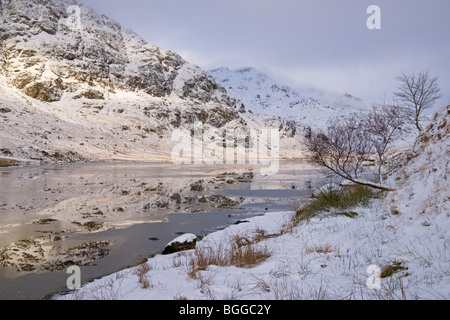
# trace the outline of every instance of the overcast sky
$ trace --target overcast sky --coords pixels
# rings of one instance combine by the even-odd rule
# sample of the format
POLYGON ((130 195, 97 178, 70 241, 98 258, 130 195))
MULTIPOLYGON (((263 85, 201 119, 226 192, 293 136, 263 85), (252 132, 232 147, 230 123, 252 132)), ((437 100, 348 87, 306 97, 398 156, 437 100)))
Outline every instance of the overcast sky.
POLYGON ((395 78, 401 71, 408 73, 427 69, 434 75, 439 76, 441 89, 445 95, 439 104, 450 103, 450 0, 299 0, 82 0, 84 4, 107 15, 135 31, 149 42, 165 49, 171 49, 206 70, 218 67, 237 67, 252 66, 267 73, 275 79, 295 87, 310 86, 352 94, 371 101, 377 101, 384 97, 389 98, 397 85, 395 78), (378 5, 381 10, 381 30, 371 30, 367 29, 367 20, 371 15, 366 12, 369 5, 378 5))

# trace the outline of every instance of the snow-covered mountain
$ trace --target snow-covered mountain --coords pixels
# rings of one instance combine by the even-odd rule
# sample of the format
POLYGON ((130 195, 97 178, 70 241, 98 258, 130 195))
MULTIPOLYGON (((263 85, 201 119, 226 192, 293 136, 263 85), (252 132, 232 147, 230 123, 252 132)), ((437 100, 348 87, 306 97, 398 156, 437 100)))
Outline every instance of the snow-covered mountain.
POLYGON ((266 74, 251 67, 245 67, 232 70, 225 68, 220 68, 208 71, 211 76, 221 85, 225 88, 230 95, 242 101, 247 109, 255 114, 287 118, 315 128, 324 128, 328 120, 333 117, 342 116, 356 111, 367 110, 369 104, 366 102, 349 94, 342 94, 327 92, 322 90, 310 89, 294 89, 288 86, 275 81, 266 74))
POLYGON ((96 160, 129 159, 134 160, 167 159, 171 150, 170 138, 174 129, 181 128, 191 129, 193 124, 197 120, 212 128, 246 128, 246 123, 240 116, 242 103, 232 97, 205 72, 197 66, 186 61, 177 54, 168 50, 164 50, 146 42, 143 38, 108 17, 82 5, 79 0, 0 0, 0 118, 0 130, 2 138, 0 142, 0 156, 41 160, 96 160))
POLYGON ((280 130, 280 152, 283 159, 301 157, 302 137, 307 127, 323 128, 329 118, 360 110, 365 104, 360 100, 349 95, 326 94, 321 91, 295 90, 280 84, 252 68, 233 70, 221 68, 207 73, 174 52, 156 47, 110 18, 82 5, 79 0, 0 0, 0 134, 0 157, 45 161, 112 160, 170 160, 173 148, 179 142, 170 140, 175 129, 182 129, 192 133, 194 123, 201 122, 205 130, 214 129, 230 132, 252 128, 280 130))

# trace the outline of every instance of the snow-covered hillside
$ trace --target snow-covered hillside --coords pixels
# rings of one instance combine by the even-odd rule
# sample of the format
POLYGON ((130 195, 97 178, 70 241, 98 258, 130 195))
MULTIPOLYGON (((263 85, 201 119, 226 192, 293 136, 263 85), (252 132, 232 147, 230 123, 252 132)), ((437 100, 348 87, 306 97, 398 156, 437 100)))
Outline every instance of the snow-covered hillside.
POLYGON ((381 199, 373 199, 368 206, 352 208, 352 216, 323 212, 309 221, 290 228, 286 228, 294 212, 269 213, 207 236, 197 243, 196 249, 164 256, 159 255, 138 266, 95 281, 69 295, 55 297, 62 299, 266 299, 450 299, 449 243, 450 239, 450 196, 448 185, 450 150, 450 105, 435 118, 431 127, 419 137, 412 153, 404 153, 405 161, 402 167, 390 177, 388 182, 398 189, 381 199), (243 266, 226 260, 230 253, 242 252, 242 248, 247 248, 261 259, 251 266, 243 266))
POLYGON ((344 116, 350 113, 368 109, 369 104, 361 99, 354 97, 349 94, 340 94, 327 92, 322 90, 308 89, 295 89, 274 80, 267 75, 251 67, 245 67, 232 70, 225 68, 220 68, 208 71, 218 83, 224 87, 230 95, 242 101, 248 110, 252 111, 254 114, 277 117, 281 117, 297 121, 305 125, 321 129, 325 128, 328 120, 333 117, 344 116))
MULTIPOLYGON (((415 143, 411 152, 405 155, 404 163, 401 169, 397 171, 390 181, 392 185, 399 187, 399 190, 388 197, 388 203, 390 201, 395 204, 398 211, 422 217, 421 220, 434 224, 433 220, 435 215, 441 215, 449 217, 450 213, 450 185, 449 181, 450 177, 450 105, 439 113, 437 113, 425 131, 421 133, 415 143)), ((447 236, 449 235, 450 229, 447 228, 447 236)))
POLYGON ((82 5, 78 0, 0 0, 1 21, 0 58, 0 129, 2 137, 0 144, 0 156, 50 161, 105 160, 152 160, 169 158, 171 150, 170 138, 173 131, 180 128, 191 130, 195 121, 199 121, 207 127, 233 130, 237 128, 246 128, 246 123, 240 116, 242 103, 233 98, 206 73, 197 66, 186 61, 177 54, 150 44, 132 31, 123 27, 115 21, 82 5))

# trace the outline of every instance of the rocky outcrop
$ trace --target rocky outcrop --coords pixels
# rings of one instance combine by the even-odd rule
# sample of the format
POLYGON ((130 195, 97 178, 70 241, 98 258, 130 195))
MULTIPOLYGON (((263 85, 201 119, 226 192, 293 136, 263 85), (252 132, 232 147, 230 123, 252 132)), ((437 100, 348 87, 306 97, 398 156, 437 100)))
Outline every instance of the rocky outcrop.
POLYGON ((229 97, 224 89, 216 83, 211 77, 196 66, 189 63, 172 51, 161 49, 148 43, 132 31, 123 27, 117 22, 86 7, 76 0, 0 0, 0 6, 3 18, 3 24, 1 28, 2 69, 13 85, 20 89, 30 97, 47 102, 59 101, 65 92, 85 91, 82 95, 86 96, 92 87, 102 88, 112 93, 118 90, 129 91, 141 91, 153 97, 169 97, 176 89, 176 95, 182 99, 203 102, 213 102, 236 108, 242 106, 238 101, 229 97))
POLYGON ((182 251, 191 250, 195 248, 197 240, 197 236, 193 234, 185 234, 175 239, 167 245, 162 254, 166 255, 182 251))
POLYGON ((27 95, 33 98, 46 102, 53 102, 61 100, 62 93, 61 82, 56 80, 56 81, 32 82, 25 87, 24 88, 23 92, 27 95))
POLYGON ((23 239, 9 245, 0 249, 0 266, 5 267, 11 267, 20 272, 37 272, 41 273, 50 272, 58 272, 65 271, 70 266, 76 265, 81 266, 92 266, 99 260, 108 255, 110 252, 111 241, 107 241, 87 242, 71 248, 60 248, 57 246, 48 250, 48 241, 54 242, 59 242, 64 238, 59 234, 52 234, 35 238, 23 239))

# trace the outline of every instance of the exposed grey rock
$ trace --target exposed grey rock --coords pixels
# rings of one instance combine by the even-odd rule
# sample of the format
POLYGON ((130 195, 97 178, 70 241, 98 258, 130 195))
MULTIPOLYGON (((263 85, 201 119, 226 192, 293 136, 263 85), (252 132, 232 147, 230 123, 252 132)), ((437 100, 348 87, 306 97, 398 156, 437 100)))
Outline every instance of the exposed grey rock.
POLYGON ((101 92, 97 90, 90 89, 82 93, 82 96, 88 99, 97 100, 103 100, 104 98, 104 94, 101 92))
MULTIPOLYGON (((50 250, 44 250, 45 246, 48 246, 49 236, 47 235, 36 238, 23 239, 4 247, 0 248, 0 266, 13 267, 22 272, 50 272, 65 271, 67 267, 72 265, 87 266, 95 265, 96 261, 101 259, 110 253, 111 241, 105 241, 87 242, 75 247, 65 248, 56 246, 50 250)), ((61 241, 61 235, 50 235, 51 241, 61 241)))
POLYGON ((167 245, 162 254, 165 255, 174 253, 182 251, 190 250, 195 248, 197 241, 197 236, 193 234, 184 234, 179 237, 175 239, 167 245))

